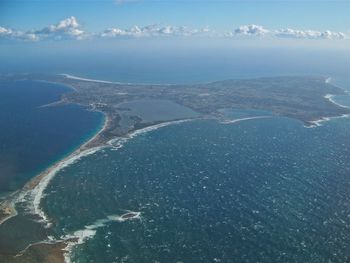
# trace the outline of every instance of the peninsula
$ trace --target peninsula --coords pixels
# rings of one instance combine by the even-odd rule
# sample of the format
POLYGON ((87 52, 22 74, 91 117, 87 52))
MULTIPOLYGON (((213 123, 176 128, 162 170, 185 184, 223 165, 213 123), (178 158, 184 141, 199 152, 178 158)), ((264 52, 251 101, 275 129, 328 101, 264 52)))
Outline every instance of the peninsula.
MULTIPOLYGON (((226 80, 203 84, 183 85, 141 84, 121 83, 86 79, 64 74, 59 75, 22 75, 21 78, 48 81, 64 84, 73 88, 73 92, 66 93, 60 102, 54 104, 73 103, 83 105, 89 109, 102 112, 106 117, 106 124, 104 128, 94 139, 83 147, 87 148, 104 144, 116 137, 122 137, 135 130, 166 121, 198 117, 204 117, 223 118, 220 110, 225 108, 265 110, 279 116, 283 116, 300 120, 306 126, 314 126, 317 121, 328 118, 350 114, 350 109, 335 104, 328 98, 329 94, 336 95, 344 95, 345 91, 333 85, 324 77, 295 76, 232 80, 226 80), (167 112, 169 116, 154 116, 151 121, 142 116, 142 112, 152 110, 154 115, 167 112), (173 105, 180 105, 192 110, 194 114, 187 112, 182 112, 183 114, 172 114, 183 110, 173 105), (140 108, 141 104, 140 114, 133 112, 133 107, 140 108)), ((12 77, 19 79, 18 75, 12 77)))

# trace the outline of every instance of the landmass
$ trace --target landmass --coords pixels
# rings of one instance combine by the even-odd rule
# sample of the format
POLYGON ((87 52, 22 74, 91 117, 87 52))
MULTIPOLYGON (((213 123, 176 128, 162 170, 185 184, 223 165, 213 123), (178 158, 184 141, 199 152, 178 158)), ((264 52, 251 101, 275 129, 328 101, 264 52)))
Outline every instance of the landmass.
MULTIPOLYGON (((228 108, 265 110, 278 115, 293 118, 301 121, 307 126, 313 126, 314 122, 326 117, 334 117, 350 113, 350 109, 342 107, 333 103, 326 97, 330 95, 341 95, 345 94, 344 90, 333 85, 324 77, 295 76, 285 77, 277 77, 220 81, 202 84, 184 85, 143 84, 117 83, 79 78, 67 75, 21 75, 25 79, 41 80, 64 84, 73 88, 73 92, 66 93, 60 102, 52 105, 71 103, 82 105, 88 109, 102 112, 106 117, 106 125, 102 132, 92 141, 85 148, 103 144, 116 137, 123 136, 136 129, 162 122, 163 121, 144 122, 140 116, 131 116, 129 126, 121 124, 122 116, 128 109, 122 108, 123 103, 148 99, 156 101, 170 101, 191 109, 202 117, 212 117, 219 118, 223 116, 219 109, 228 108)), ((154 107, 156 103, 148 106, 154 107)), ((18 75, 12 77, 18 79, 18 75)))

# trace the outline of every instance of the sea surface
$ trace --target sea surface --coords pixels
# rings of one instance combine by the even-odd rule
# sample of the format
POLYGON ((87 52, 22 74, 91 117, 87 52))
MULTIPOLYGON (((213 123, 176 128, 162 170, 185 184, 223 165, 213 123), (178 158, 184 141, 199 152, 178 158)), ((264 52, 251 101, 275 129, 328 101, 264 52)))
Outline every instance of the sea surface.
POLYGON ((41 107, 59 100, 64 93, 71 92, 71 89, 62 85, 39 81, 17 80, 19 81, 8 81, 2 80, 0 83, 0 197, 5 195, 22 187, 24 183, 59 159, 66 155, 96 132, 100 128, 104 118, 100 113, 94 112, 90 112, 77 105, 70 105, 46 107, 41 107))
MULTIPOLYGON (((274 116, 265 112, 225 109, 226 119, 246 119, 241 121, 226 124, 213 120, 199 120, 171 125, 140 134, 124 143, 121 149, 108 148, 88 156, 59 172, 45 191, 46 197, 42 203, 44 210, 54 223, 53 234, 56 238, 78 237, 78 242, 71 242, 69 258, 73 262, 185 262, 348 262, 350 258, 350 236, 347 232, 350 228, 350 143, 350 118, 335 118, 315 128, 307 128, 297 120, 274 116), (136 218, 126 219, 121 216, 131 212, 140 213, 136 218), (259 119, 248 119, 255 116, 267 116, 259 119)), ((342 102, 350 104, 350 98, 342 97, 342 102)))

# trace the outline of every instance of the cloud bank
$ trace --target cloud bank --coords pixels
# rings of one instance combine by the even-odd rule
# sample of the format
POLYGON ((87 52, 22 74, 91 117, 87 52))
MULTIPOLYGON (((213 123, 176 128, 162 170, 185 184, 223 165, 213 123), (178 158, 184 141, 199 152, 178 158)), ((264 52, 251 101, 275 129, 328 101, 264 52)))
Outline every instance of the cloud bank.
POLYGON ((78 22, 76 18, 73 16, 62 20, 54 25, 50 25, 41 29, 37 30, 32 30, 24 32, 2 27, 0 25, 0 38, 9 39, 21 40, 34 41, 49 39, 57 40, 68 39, 85 39, 88 35, 81 29, 81 25, 78 22))
POLYGON ((336 32, 328 31, 328 30, 323 32, 311 30, 298 30, 287 28, 288 29, 283 29, 275 31, 274 33, 276 37, 285 38, 307 39, 343 39, 347 38, 347 34, 340 32, 336 32))
POLYGON ((330 40, 349 39, 350 36, 345 33, 341 32, 325 31, 324 32, 312 30, 299 30, 288 28, 284 29, 272 30, 267 29, 262 26, 253 24, 251 25, 243 25, 237 28, 232 32, 227 35, 232 36, 237 36, 241 35, 257 37, 266 37, 281 38, 304 39, 326 39, 330 40))
POLYGON ((85 31, 81 30, 81 26, 78 22, 76 18, 73 15, 72 17, 62 20, 55 25, 50 25, 42 29, 34 31, 33 34, 34 34, 40 39, 44 38, 65 39, 82 39, 86 36, 85 31))
POLYGON ((205 35, 209 35, 211 31, 207 28, 195 29, 191 29, 187 27, 167 26, 151 25, 142 27, 134 26, 128 29, 112 28, 106 30, 98 35, 101 37, 107 37, 111 38, 120 37, 151 37, 172 36, 184 36, 205 35))
POLYGON ((270 31, 264 28, 263 26, 257 25, 251 24, 253 25, 243 25, 234 30, 234 34, 239 35, 250 35, 261 36, 266 34, 270 32, 270 31))
POLYGON ((183 26, 159 25, 156 24, 144 26, 135 26, 125 29, 117 27, 109 28, 100 32, 96 32, 90 33, 83 30, 81 25, 74 16, 62 20, 55 24, 51 25, 35 30, 31 30, 24 32, 15 30, 10 28, 0 27, 0 39, 28 41, 53 40, 79 40, 101 38, 117 39, 120 38, 134 38, 157 37, 201 37, 234 38, 265 38, 284 39, 282 38, 297 39, 336 40, 350 39, 350 34, 342 32, 308 30, 301 30, 289 28, 281 29, 269 29, 262 26, 253 24, 240 26, 231 31, 223 32, 212 30, 207 27, 199 28, 191 28, 183 26))

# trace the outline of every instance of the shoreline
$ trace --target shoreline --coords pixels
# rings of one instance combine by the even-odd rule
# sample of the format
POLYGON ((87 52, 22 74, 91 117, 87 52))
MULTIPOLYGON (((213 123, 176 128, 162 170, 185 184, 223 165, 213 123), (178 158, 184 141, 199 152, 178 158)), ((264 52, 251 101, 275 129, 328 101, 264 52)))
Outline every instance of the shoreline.
MULTIPOLYGON (((310 123, 310 126, 304 126, 307 128, 313 128, 320 127, 323 125, 322 123, 330 121, 334 119, 345 118, 349 118, 350 116, 350 114, 341 114, 343 115, 327 117, 323 117, 317 120, 312 121, 308 122, 310 123)), ((326 94, 324 97, 325 99, 341 108, 350 108, 349 106, 343 105, 337 102, 333 99, 336 95, 330 94, 326 94)), ((329 79, 331 79, 330 77, 329 79)), ((347 96, 349 96, 348 94, 347 96)))
MULTIPOLYGON (((108 131, 114 120, 107 112, 95 108, 93 104, 86 110, 101 112, 104 116, 104 121, 103 126, 96 130, 91 138, 79 145, 70 153, 50 166, 28 181, 23 187, 12 194, 0 203, 0 225, 17 215, 16 204, 25 197, 29 197, 30 207, 35 215, 38 215, 47 226, 50 227, 50 222, 46 215, 40 208, 40 203, 44 195, 44 191, 51 181, 60 170, 79 160, 81 158, 94 153, 106 147, 110 147, 118 149, 127 141, 141 134, 161 128, 170 125, 200 119, 210 119, 204 116, 198 118, 186 119, 181 119, 170 121, 164 121, 157 124, 149 124, 141 128, 133 128, 125 134, 119 137, 117 136, 112 137, 108 134, 104 137, 104 133, 108 131)), ((259 116, 230 120, 220 121, 220 119, 214 116, 210 117, 224 124, 228 124, 253 119, 269 118, 272 116, 259 116)), ((350 117, 341 115, 334 117, 322 117, 321 119, 309 122, 310 126, 305 128, 311 128, 323 125, 319 123, 335 118, 350 117)), ((115 84, 116 82, 103 81, 81 78, 66 74, 60 74, 66 77, 78 80, 90 82, 111 83, 115 84)), ((67 251, 67 246, 69 249, 69 240, 59 240, 51 245, 54 246, 61 242, 66 245, 61 251, 64 256, 67 251)), ((328 96, 335 96, 327 94, 323 97, 335 104, 328 96)), ((58 104, 67 102, 62 99, 51 104, 58 104)), ((66 86, 76 90, 72 85, 65 84, 66 86)), ((43 105, 42 107, 55 106, 53 105, 43 105)), ((27 247, 36 246, 32 244, 27 247)))
MULTIPOLYGON (((199 118, 191 119, 181 119, 153 124, 140 128, 136 128, 131 130, 123 136, 111 138, 101 138, 100 136, 109 129, 111 122, 111 118, 106 112, 92 108, 87 110, 98 111, 104 115, 104 122, 102 127, 88 140, 79 146, 72 152, 63 158, 57 161, 52 165, 27 182, 23 187, 10 195, 0 203, 0 226, 8 220, 18 215, 16 208, 16 204, 22 201, 28 202, 28 207, 32 214, 40 217, 39 222, 43 223, 45 228, 51 227, 51 223, 45 212, 41 210, 40 205, 41 201, 44 196, 44 191, 51 181, 60 170, 74 163, 83 157, 87 156, 107 147, 118 149, 127 141, 141 134, 161 128, 169 125, 181 123, 194 120, 199 118)), ((75 242, 72 243, 69 239, 63 239, 59 240, 56 240, 56 242, 46 243, 47 239, 34 244, 29 244, 27 248, 20 253, 24 254, 32 248, 43 244, 55 247, 60 244, 64 244, 59 253, 55 250, 55 254, 64 259, 62 263, 66 262, 66 255, 69 249, 75 242)))
MULTIPOLYGON (((41 219, 39 222, 43 223, 45 228, 51 227, 51 223, 47 216, 40 208, 40 203, 44 195, 44 191, 50 182, 60 170, 72 164, 81 158, 87 156, 107 147, 118 149, 122 147, 125 142, 141 134, 149 132, 164 127, 203 118, 174 120, 151 125, 139 129, 135 129, 127 133, 125 137, 117 137, 109 140, 96 146, 91 146, 99 137, 101 133, 108 129, 109 118, 106 115, 103 127, 91 138, 66 157, 58 161, 25 184, 23 188, 14 194, 15 196, 6 201, 7 206, 3 207, 12 213, 1 221, 0 220, 0 225, 9 219, 17 215, 17 212, 15 208, 16 204, 24 198, 29 196, 29 203, 31 206, 32 214, 39 216, 41 219)), ((72 236, 67 236, 57 240, 48 242, 48 240, 44 240, 37 243, 29 244, 23 251, 19 252, 24 255, 32 248, 40 245, 52 246, 53 249, 58 246, 62 246, 59 251, 55 250, 55 255, 64 260, 57 262, 64 263, 70 262, 67 257, 73 247, 83 241, 80 236, 76 241, 77 235, 72 236)), ((128 220, 138 219, 141 213, 139 212, 128 211, 126 214, 135 213, 135 216, 124 218, 125 214, 118 216, 116 215, 109 216, 107 221, 117 221, 122 222, 128 220)), ((79 234, 82 230, 78 230, 76 234, 79 234)), ((47 250, 52 250, 51 248, 47 248, 47 250)))
MULTIPOLYGON (((336 95, 328 94, 327 94, 323 97, 328 100, 332 103, 340 107, 345 108, 350 108, 349 106, 343 105, 335 101, 334 98, 336 95)), ((349 96, 348 94, 347 96, 349 96)))
POLYGON ((62 76, 68 79, 84 81, 89 82, 109 84, 126 85, 153 85, 160 86, 162 85, 167 86, 171 86, 176 85, 178 84, 164 83, 141 83, 127 82, 111 81, 94 79, 86 78, 81 77, 65 73, 57 74, 57 75, 62 76))
MULTIPOLYGON (((156 124, 150 124, 142 128, 129 130, 126 134, 122 134, 120 137, 116 136, 106 136, 105 138, 101 137, 111 126, 113 120, 107 112, 95 108, 94 105, 90 105, 91 108, 86 110, 96 111, 101 112, 105 118, 103 127, 97 131, 95 135, 87 141, 82 144, 67 156, 59 160, 26 183, 23 187, 4 199, 0 204, 0 225, 12 217, 16 215, 15 203, 30 191, 34 191, 37 187, 35 196, 42 196, 42 191, 50 181, 54 173, 85 155, 91 154, 103 147, 109 146, 114 147, 113 144, 114 140, 119 145, 129 138, 131 138, 142 132, 159 127, 169 125, 169 123, 180 121, 186 121, 186 119, 163 122, 156 124)), ((311 128, 321 126, 321 123, 334 118, 341 118, 348 117, 347 113, 339 116, 323 117, 316 120, 308 121, 306 128, 311 128)), ((84 78, 68 74, 57 74, 68 79, 79 80, 88 82, 92 82, 114 84, 119 84, 122 82, 116 82, 84 78)), ((241 120, 246 120, 260 118, 267 118, 267 116, 256 116, 247 118, 232 120, 221 120, 221 123, 226 124, 239 122, 241 120)), ((335 95, 327 94, 323 97, 339 107, 346 108, 350 108, 335 102, 332 98, 335 95)), ((61 100, 45 105, 39 107, 45 107, 54 106, 66 103, 68 102, 62 97, 61 100)), ((69 88, 76 92, 76 88, 73 85, 64 84, 69 88)), ((331 83, 332 77, 325 77, 325 83, 331 83)), ((34 203, 37 208, 38 206, 38 199, 34 197, 34 203)), ((122 83, 127 85, 132 83, 122 83)), ((86 105, 81 106, 86 107, 86 105)))
POLYGON ((226 120, 219 122, 222 124, 231 124, 239 122, 251 120, 262 119, 270 118, 273 116, 251 116, 253 117, 248 117, 235 119, 231 120, 226 120))
MULTIPOLYGON (((72 152, 63 158, 57 161, 52 165, 31 179, 20 189, 16 191, 6 198, 0 203, 0 213, 4 215, 0 219, 0 225, 1 225, 8 220, 13 217, 17 215, 17 211, 15 207, 16 203, 25 196, 32 193, 28 192, 33 191, 42 183, 48 184, 52 178, 48 176, 51 175, 64 167, 68 164, 69 160, 73 159, 74 161, 84 155, 84 153, 88 154, 92 154, 92 150, 100 150, 95 148, 103 147, 103 145, 97 146, 90 146, 90 144, 94 143, 105 130, 108 129, 109 119, 107 115, 102 112, 105 118, 103 126, 88 140, 79 146, 72 152), (46 180, 43 182, 44 178, 46 180)), ((42 195, 42 191, 40 189, 38 193, 42 195)))
MULTIPOLYGON (((29 197, 30 205, 30 210, 32 210, 33 214, 41 218, 40 222, 45 223, 44 227, 50 227, 51 224, 45 213, 40 209, 40 203, 44 195, 44 191, 50 182, 52 180, 59 170, 77 161, 82 157, 92 154, 108 146, 106 143, 99 143, 98 140, 100 135, 109 128, 110 119, 104 112, 100 111, 104 116, 104 122, 102 127, 96 131, 96 133, 72 152, 49 167, 27 182, 22 188, 16 191, 6 198, 0 203, 0 226, 8 220, 18 215, 16 208, 16 204, 24 199, 25 197, 29 197), (96 142, 97 146, 94 146, 96 142)), ((32 248, 38 246, 48 246, 47 250, 54 250, 55 257, 58 258, 56 262, 65 263, 65 250, 69 244, 69 240, 57 240, 57 242, 48 243, 44 240, 38 243, 30 244, 20 253, 24 254, 32 248), (54 249, 59 245, 60 249, 54 249)), ((16 254, 14 258, 19 257, 16 254)))
POLYGON ((44 171, 33 178, 22 188, 25 192, 32 191, 31 195, 34 196, 33 203, 35 211, 35 214, 37 214, 43 218, 46 222, 46 216, 41 212, 39 207, 44 191, 57 172, 63 168, 73 163, 82 157, 92 154, 104 147, 103 144, 95 146, 91 146, 96 140, 97 142, 99 137, 107 128, 108 130, 109 119, 107 115, 103 113, 105 118, 103 126, 88 140, 82 144, 71 153, 48 168, 44 171))

